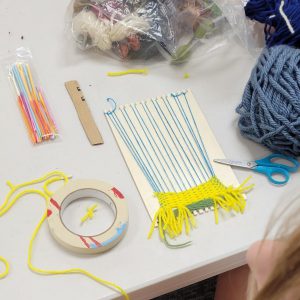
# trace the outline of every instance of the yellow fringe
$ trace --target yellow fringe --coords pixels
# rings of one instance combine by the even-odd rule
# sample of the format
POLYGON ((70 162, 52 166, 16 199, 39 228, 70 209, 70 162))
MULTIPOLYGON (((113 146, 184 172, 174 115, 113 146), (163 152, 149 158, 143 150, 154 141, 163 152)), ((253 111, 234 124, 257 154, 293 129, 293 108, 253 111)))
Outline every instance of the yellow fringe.
POLYGON ((196 187, 190 189, 179 193, 174 192, 164 193, 155 193, 155 195, 158 199, 161 206, 155 215, 148 237, 149 239, 152 235, 156 225, 158 224, 159 235, 163 241, 166 233, 171 239, 181 235, 184 228, 187 235, 189 234, 191 229, 196 227, 196 221, 194 216, 187 206, 206 200, 212 200, 214 204, 215 223, 219 223, 218 208, 220 207, 229 212, 233 210, 238 213, 243 213, 246 205, 246 201, 243 194, 253 188, 254 185, 246 186, 246 184, 250 178, 246 179, 239 187, 235 188, 232 186, 227 187, 223 185, 217 177, 212 177, 209 181, 196 187))

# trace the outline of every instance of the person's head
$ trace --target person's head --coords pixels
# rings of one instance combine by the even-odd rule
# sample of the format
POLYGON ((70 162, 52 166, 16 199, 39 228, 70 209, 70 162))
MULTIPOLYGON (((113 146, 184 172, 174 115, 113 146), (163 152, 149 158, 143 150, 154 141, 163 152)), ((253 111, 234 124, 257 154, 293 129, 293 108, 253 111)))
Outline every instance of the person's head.
MULTIPOLYGON (((253 245, 249 250, 247 255, 247 259, 251 272, 251 277, 249 283, 249 300, 300 300, 300 199, 293 199, 289 206, 274 215, 272 219, 272 226, 276 225, 278 229, 274 240, 264 240, 253 245)), ((273 231, 269 230, 268 235, 273 231)))

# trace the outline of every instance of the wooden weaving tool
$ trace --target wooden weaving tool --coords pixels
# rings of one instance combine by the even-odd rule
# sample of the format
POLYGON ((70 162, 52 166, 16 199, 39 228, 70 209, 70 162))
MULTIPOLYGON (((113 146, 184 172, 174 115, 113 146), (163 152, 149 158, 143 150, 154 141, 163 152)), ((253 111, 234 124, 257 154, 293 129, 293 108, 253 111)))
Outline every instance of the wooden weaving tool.
POLYGON ((72 100, 77 112, 79 118, 81 122, 85 132, 89 140, 92 145, 96 145, 103 144, 103 139, 98 129, 94 119, 88 106, 84 95, 77 81, 70 81, 65 83, 65 86, 72 100))

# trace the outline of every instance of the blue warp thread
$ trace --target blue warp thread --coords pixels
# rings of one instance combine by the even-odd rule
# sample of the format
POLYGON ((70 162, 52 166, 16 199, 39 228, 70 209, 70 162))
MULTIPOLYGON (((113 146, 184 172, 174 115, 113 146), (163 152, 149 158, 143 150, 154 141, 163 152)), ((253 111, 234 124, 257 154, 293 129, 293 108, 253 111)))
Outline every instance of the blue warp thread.
POLYGON ((253 70, 250 79, 247 84, 243 97, 242 102, 237 109, 237 113, 240 114, 239 127, 243 135, 256 142, 264 145, 276 152, 298 156, 300 155, 300 50, 287 46, 277 46, 270 48, 266 48, 261 55, 256 66, 253 70))
POLYGON ((265 24, 265 37, 267 46, 270 47, 277 45, 288 45, 298 47, 300 47, 300 0, 249 0, 245 8, 246 16, 261 23, 265 24))

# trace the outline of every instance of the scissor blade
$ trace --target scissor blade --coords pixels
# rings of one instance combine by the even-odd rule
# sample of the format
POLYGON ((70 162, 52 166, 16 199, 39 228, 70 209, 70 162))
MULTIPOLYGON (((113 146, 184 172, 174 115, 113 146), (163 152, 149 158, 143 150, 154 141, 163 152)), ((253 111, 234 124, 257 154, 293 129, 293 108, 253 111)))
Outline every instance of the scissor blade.
POLYGON ((214 159, 214 162, 226 165, 239 167, 243 168, 252 169, 256 166, 256 164, 252 162, 247 162, 237 161, 226 159, 214 159))

